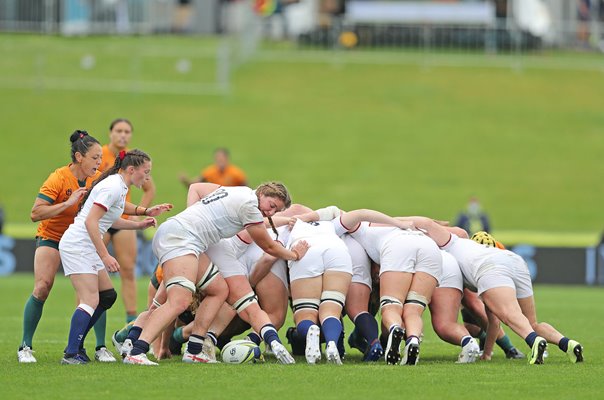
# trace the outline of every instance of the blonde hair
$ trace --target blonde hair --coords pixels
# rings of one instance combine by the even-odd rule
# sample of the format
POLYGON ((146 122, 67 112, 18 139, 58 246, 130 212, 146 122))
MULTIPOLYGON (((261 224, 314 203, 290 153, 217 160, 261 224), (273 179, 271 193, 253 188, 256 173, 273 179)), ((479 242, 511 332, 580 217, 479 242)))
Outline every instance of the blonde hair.
POLYGON ((290 207, 292 202, 290 195, 286 187, 283 183, 279 182, 271 181, 273 182, 266 182, 259 185, 256 189, 256 195, 263 195, 267 197, 277 198, 283 201, 285 208, 286 209, 290 207))

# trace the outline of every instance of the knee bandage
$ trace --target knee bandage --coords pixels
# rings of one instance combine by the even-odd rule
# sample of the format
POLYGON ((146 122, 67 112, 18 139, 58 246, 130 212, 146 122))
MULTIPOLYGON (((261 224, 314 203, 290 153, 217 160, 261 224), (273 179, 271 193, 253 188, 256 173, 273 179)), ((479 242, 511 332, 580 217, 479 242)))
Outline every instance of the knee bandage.
POLYGON ((172 287, 176 285, 184 288, 190 291, 194 294, 196 291, 196 287, 194 283, 186 278, 186 277, 181 276, 177 276, 168 280, 165 285, 167 292, 172 287))
POLYGON ((254 292, 253 291, 243 296, 235 302, 232 306, 233 308, 238 314, 245 310, 246 308, 252 304, 256 303, 257 304, 258 303, 258 299, 254 292))
POLYGON ((390 296, 381 296, 380 299, 380 310, 387 306, 394 306, 403 307, 403 305, 401 301, 394 297, 390 296))
POLYGON ((218 276, 219 272, 218 268, 212 263, 210 263, 204 274, 201 278, 197 284, 197 288, 201 291, 205 290, 216 277, 218 276))
POLYGON ((345 303, 345 299, 346 297, 343 293, 335 291, 323 291, 321 295, 321 304, 324 303, 329 302, 334 303, 338 305, 343 308, 345 303))
POLYGON ((300 311, 314 311, 318 312, 319 308, 320 301, 317 299, 305 298, 301 298, 292 301, 292 307, 294 314, 300 311))
POLYGON ((425 309, 428 303, 428 299, 424 296, 414 291, 409 291, 407 297, 405 301, 405 304, 413 304, 418 305, 424 308, 425 309))
POLYGON ((110 309, 117 299, 117 293, 114 288, 110 289, 99 292, 99 306, 105 309, 106 310, 110 309))

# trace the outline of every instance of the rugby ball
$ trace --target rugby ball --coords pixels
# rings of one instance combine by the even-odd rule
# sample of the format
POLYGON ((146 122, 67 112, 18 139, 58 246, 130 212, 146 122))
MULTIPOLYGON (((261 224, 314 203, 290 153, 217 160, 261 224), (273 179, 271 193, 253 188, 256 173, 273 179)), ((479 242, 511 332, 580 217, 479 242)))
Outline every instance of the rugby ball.
POLYGON ((261 349, 255 344, 248 340, 233 340, 226 344, 221 351, 221 354, 223 362, 233 364, 240 364, 259 361, 261 360, 261 349))

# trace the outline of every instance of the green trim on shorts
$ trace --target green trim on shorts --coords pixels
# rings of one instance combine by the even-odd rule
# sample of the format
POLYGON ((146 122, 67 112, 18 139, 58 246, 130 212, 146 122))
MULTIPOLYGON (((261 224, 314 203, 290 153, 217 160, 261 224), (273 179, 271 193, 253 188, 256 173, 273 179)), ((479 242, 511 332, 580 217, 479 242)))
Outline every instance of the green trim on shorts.
POLYGON ((50 247, 59 250, 59 243, 60 242, 49 239, 45 239, 41 237, 36 237, 36 248, 41 247, 50 247))
POLYGON ((150 278, 150 282, 156 290, 158 290, 160 285, 160 283, 157 278, 156 274, 157 266, 156 268, 153 272, 150 278))

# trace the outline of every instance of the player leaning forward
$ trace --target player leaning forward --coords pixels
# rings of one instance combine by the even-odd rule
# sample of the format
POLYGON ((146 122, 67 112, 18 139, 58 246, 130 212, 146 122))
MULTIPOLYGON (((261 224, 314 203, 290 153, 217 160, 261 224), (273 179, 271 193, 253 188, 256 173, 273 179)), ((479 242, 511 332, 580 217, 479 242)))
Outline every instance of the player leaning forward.
MULTIPOLYGON (((245 187, 223 187, 209 183, 197 183, 190 186, 187 200, 188 208, 168 220, 160 226, 153 240, 153 250, 163 268, 164 280, 167 290, 167 301, 152 313, 129 355, 124 358, 124 363, 143 365, 158 365, 145 357, 151 342, 160 334, 163 328, 173 320, 191 304, 193 293, 197 291, 196 279, 200 265, 197 259, 207 251, 208 246, 217 242, 221 239, 232 237, 243 229, 247 230, 253 240, 268 254, 287 260, 299 260, 306 252, 309 245, 305 242, 298 243, 292 250, 288 250, 269 236, 264 224, 264 217, 271 218, 276 212, 291 206, 291 199, 286 188, 282 183, 271 182, 262 184, 255 190, 245 187)), ((281 343, 276 330, 270 323, 262 328, 260 333, 265 341, 270 345, 278 360, 285 364, 293 364, 294 360, 281 343)), ((203 336, 206 327, 200 325, 193 328, 188 347, 189 352, 202 351, 203 336), (198 344, 197 349, 191 346, 191 338, 198 344)), ((205 307, 202 314, 215 316, 225 299, 221 302, 214 302, 205 307)), ((257 301, 255 297, 246 295, 240 301, 257 301)))
POLYGON ((483 233, 488 239, 482 244, 470 239, 460 238, 432 220, 421 217, 409 217, 400 219, 413 222, 417 228, 425 231, 427 235, 433 239, 439 247, 453 255, 457 260, 467 284, 476 289, 486 306, 488 319, 487 338, 482 359, 490 359, 494 343, 499 331, 499 320, 507 325, 526 342, 531 349, 528 359, 530 364, 543 364, 543 356, 548 342, 556 345, 567 354, 572 363, 583 361, 583 349, 580 343, 564 336, 548 323, 537 321, 536 312, 531 280, 527 266, 523 259, 512 252, 495 247, 496 242, 490 235, 483 233))

